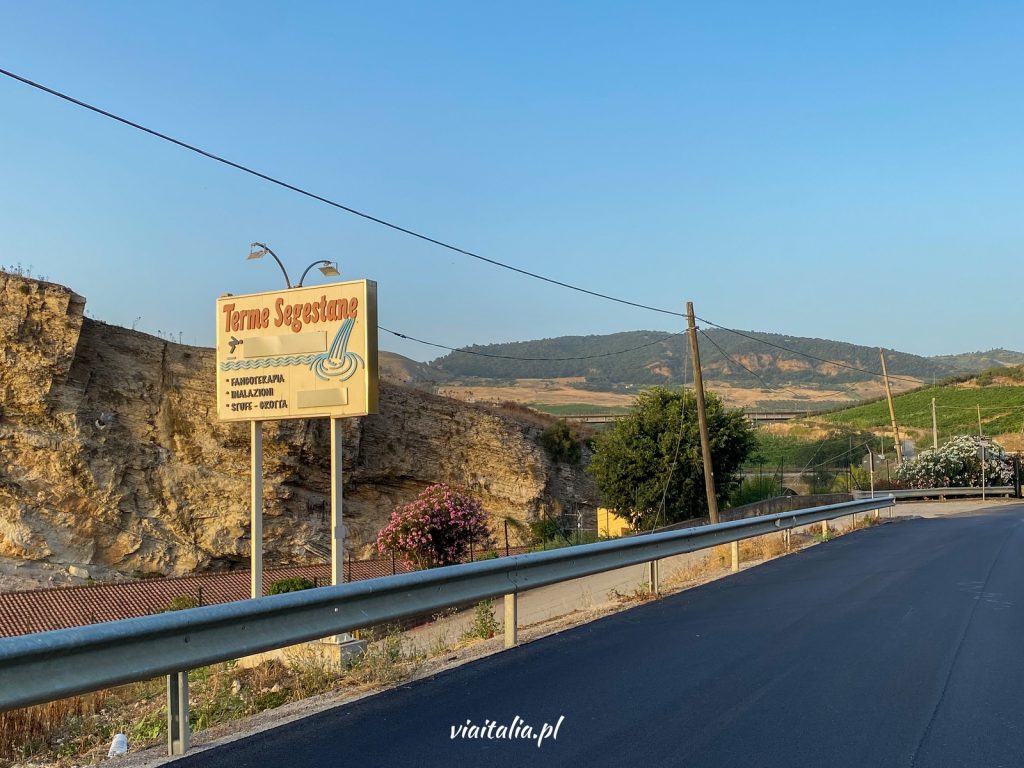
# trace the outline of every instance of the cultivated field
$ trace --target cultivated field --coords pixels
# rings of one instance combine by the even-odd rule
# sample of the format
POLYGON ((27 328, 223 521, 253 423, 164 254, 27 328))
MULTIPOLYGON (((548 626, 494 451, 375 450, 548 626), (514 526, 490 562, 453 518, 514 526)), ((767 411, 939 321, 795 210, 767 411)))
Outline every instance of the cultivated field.
MULTIPOLYGON (((620 412, 631 407, 635 396, 631 393, 594 391, 580 387, 584 380, 577 378, 554 379, 519 379, 507 385, 488 384, 484 385, 443 384, 438 387, 437 394, 469 402, 499 402, 512 401, 554 414, 620 412)), ((707 389, 716 393, 731 407, 767 410, 772 409, 817 411, 841 406, 884 395, 881 383, 859 384, 841 388, 823 389, 796 385, 783 389, 745 388, 711 380, 704 382, 707 389)), ((914 384, 901 382, 896 391, 904 390, 914 384)))

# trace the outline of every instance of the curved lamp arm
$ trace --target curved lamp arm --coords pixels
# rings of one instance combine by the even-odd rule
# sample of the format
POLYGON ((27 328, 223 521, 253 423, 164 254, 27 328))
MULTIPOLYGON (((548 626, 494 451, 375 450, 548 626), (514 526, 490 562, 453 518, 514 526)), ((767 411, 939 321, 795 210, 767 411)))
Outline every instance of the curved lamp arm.
MULTIPOLYGON (((286 284, 289 289, 293 287, 283 264, 276 254, 265 244, 256 242, 253 242, 250 247, 261 249, 271 255, 277 263, 281 270, 285 278, 286 284)), ((254 258, 252 253, 249 258, 254 258)), ((304 272, 303 277, 306 276, 304 272)), ((301 280, 299 284, 301 287, 301 280)))
POLYGON ((333 268, 335 272, 325 272, 325 274, 337 274, 337 270, 334 266, 334 263, 328 260, 318 260, 307 266, 295 287, 302 287, 305 278, 309 271, 315 266, 322 265, 333 268))

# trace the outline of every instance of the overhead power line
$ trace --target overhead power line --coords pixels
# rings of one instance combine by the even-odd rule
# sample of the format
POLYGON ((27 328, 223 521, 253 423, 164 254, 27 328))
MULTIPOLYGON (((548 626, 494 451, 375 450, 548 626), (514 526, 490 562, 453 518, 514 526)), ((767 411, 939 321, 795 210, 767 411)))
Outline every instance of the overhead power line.
MULTIPOLYGON (((559 280, 494 259, 362 211, 257 170, 133 121, 8 70, 0 68, 0 74, 85 109, 237 170, 364 219, 431 244, 510 271, 570 290, 620 304, 676 317, 685 317, 684 313, 634 301, 588 289, 575 284, 559 280)), ((861 368, 838 361, 828 360, 758 338, 702 318, 697 318, 709 325, 790 353, 878 377, 882 376, 881 372, 861 368)), ((913 379, 889 376, 893 379, 921 383, 913 379)))
MULTIPOLYGON (((1008 404, 1003 406, 980 406, 980 410, 993 410, 1000 411, 1022 409, 1024 405, 1019 404, 1015 405, 1008 404)), ((945 405, 937 404, 936 407, 940 409, 965 410, 976 411, 979 406, 965 405, 961 406, 953 405, 945 405)))
MULTIPOLYGON (((808 353, 783 346, 759 337, 730 328, 701 317, 697 317, 698 320, 716 328, 759 343, 808 358, 816 361, 834 365, 855 371, 868 374, 877 377, 884 377, 882 372, 862 368, 839 361, 818 357, 808 353)), ((920 380, 890 375, 889 379, 909 382, 920 385, 920 380)))
POLYGON ((795 397, 799 399, 799 395, 791 389, 771 385, 761 376, 741 362, 737 360, 730 355, 707 334, 703 329, 699 329, 701 334, 716 348, 716 350, 728 360, 740 367, 757 380, 767 389, 774 391, 787 392, 795 397))
POLYGON ((7 70, 0 69, 1 74, 88 110, 243 172, 325 204, 399 232, 446 249, 516 273, 581 293, 637 308, 679 317, 686 317, 683 313, 628 300, 588 289, 515 266, 457 246, 346 205, 242 164, 228 159, 83 101, 7 70))
MULTIPOLYGON (((833 462, 862 448, 867 447, 876 439, 871 437, 871 439, 850 448, 843 452, 823 461, 813 465, 809 464, 801 472, 805 471, 808 469, 815 469, 826 466, 830 466, 833 462)), ((812 457, 812 462, 814 457, 812 457)))
POLYGON ((457 348, 416 338, 406 334, 391 330, 382 326, 378 326, 379 329, 400 338, 405 339, 429 346, 454 352, 490 358, 521 361, 544 362, 559 362, 588 360, 609 357, 627 353, 655 345, 686 333, 685 331, 670 334, 646 343, 626 349, 592 355, 564 357, 535 357, 504 355, 484 352, 463 348, 457 348))

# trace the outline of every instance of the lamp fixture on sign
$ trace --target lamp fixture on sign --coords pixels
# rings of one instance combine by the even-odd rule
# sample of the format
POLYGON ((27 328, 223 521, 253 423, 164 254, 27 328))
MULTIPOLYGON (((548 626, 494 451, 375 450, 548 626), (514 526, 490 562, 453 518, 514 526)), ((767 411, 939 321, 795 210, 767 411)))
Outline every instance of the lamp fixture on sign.
POLYGON ((275 253, 265 243, 253 242, 250 246, 250 251, 246 260, 257 260, 269 253, 275 260, 280 268, 285 279, 286 285, 289 289, 302 287, 305 277, 312 268, 316 266, 325 277, 337 277, 341 274, 337 266, 337 262, 326 260, 316 260, 305 268, 297 284, 293 286, 284 265, 275 253))

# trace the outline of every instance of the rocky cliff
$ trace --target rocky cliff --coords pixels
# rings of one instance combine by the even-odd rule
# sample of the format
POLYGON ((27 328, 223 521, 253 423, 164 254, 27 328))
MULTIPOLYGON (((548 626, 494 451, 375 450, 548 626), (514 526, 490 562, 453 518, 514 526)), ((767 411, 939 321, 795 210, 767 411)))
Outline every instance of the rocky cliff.
MULTIPOLYGON (((248 518, 249 438, 247 425, 216 422, 213 350, 178 344, 83 317, 85 299, 62 286, 0 272, 0 556, 65 564, 102 566, 128 575, 175 574, 247 564, 250 547, 248 518)), ((478 496, 496 524, 507 518, 527 523, 543 512, 580 508, 592 516, 596 490, 580 467, 552 464, 537 443, 543 423, 381 382, 380 415, 346 420, 344 432, 344 513, 350 553, 363 554, 394 506, 409 500, 428 484, 439 481, 461 486, 478 496)), ((268 422, 264 427, 265 557, 268 565, 307 561, 326 546, 330 512, 327 420, 268 422)))

